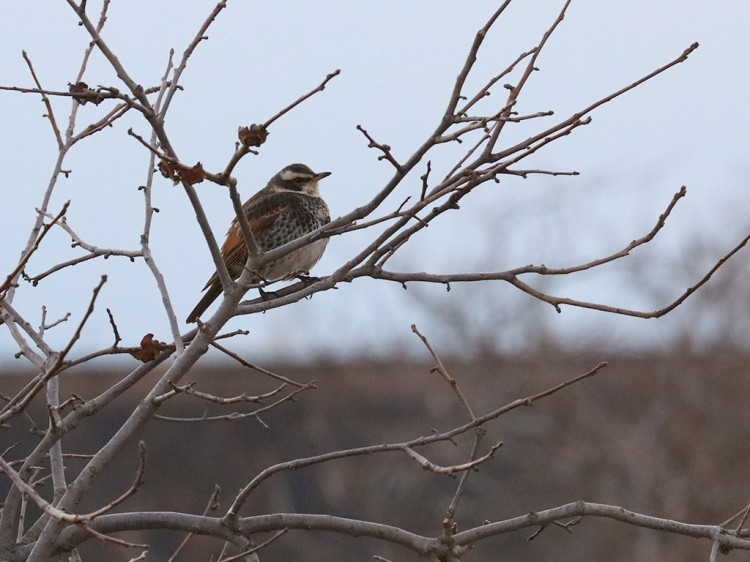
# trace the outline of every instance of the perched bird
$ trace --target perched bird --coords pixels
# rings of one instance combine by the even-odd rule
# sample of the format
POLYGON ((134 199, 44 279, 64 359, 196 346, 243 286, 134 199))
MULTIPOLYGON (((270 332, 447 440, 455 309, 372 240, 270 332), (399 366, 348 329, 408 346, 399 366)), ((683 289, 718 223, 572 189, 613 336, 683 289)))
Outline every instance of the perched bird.
MULTIPOLYGON (((330 176, 330 172, 315 173, 306 165, 297 163, 287 166, 270 179, 267 185, 244 203, 243 210, 258 246, 264 251, 272 250, 315 230, 330 222, 329 208, 319 193, 318 180, 330 176)), ((263 266, 254 282, 284 280, 307 273, 320 259, 327 244, 328 239, 319 239, 263 266)), ((237 279, 244 269, 248 255, 240 225, 235 217, 228 231, 226 240, 220 250, 231 278, 237 279)), ((215 271, 204 288, 207 292, 186 319, 188 323, 195 321, 222 292, 222 285, 215 271)))

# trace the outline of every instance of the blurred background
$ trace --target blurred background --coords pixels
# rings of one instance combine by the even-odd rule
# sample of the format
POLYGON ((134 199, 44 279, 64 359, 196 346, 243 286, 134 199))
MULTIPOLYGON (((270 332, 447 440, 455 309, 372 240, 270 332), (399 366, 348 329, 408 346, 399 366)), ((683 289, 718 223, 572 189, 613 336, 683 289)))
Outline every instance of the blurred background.
MULTIPOLYGON (((361 280, 262 316, 236 318, 227 329, 247 328, 251 335, 226 343, 242 357, 303 381, 317 380, 319 389, 268 414, 265 429, 252 420, 218 426, 210 424, 155 424, 145 437, 157 467, 129 509, 164 507, 201 512, 216 481, 227 496, 268 464, 339 448, 406 439, 463 423, 455 398, 429 372, 431 358, 409 328, 414 322, 429 339, 478 410, 485 411, 556 384, 607 360, 611 365, 596 378, 492 424, 486 443, 502 439, 505 447, 472 480, 458 529, 584 499, 695 523, 719 523, 746 505, 749 292, 747 256, 742 251, 689 300, 661 320, 646 320, 566 308, 560 314, 503 283, 431 286, 361 280), (192 445, 185 458, 168 446, 179 438, 192 445)), ((506 145, 531 136, 670 61, 696 40, 702 45, 686 62, 594 112, 592 122, 529 158, 522 167, 580 172, 579 176, 511 178, 483 186, 395 254, 390 269, 427 272, 500 271, 524 265, 572 266, 613 253, 649 231, 681 185, 689 189, 656 239, 621 261, 571 277, 524 279, 547 293, 642 310, 663 308, 691 286, 749 231, 747 150, 750 36, 746 32, 750 5, 738 0, 719 3, 577 0, 548 44, 516 109, 523 114, 553 110, 554 116, 506 126, 506 145)), ((287 163, 299 161, 334 174, 320 185, 335 217, 368 201, 392 174, 355 128, 358 123, 405 160, 436 127, 475 33, 497 6, 486 2, 384 1, 375 4, 230 2, 191 59, 166 126, 182 162, 220 171, 233 151, 238 126, 264 121, 340 67, 341 76, 274 126, 259 155, 245 158, 235 171, 243 197, 250 195, 287 163)), ((260 490, 252 512, 289 511, 325 512, 397 524, 434 537, 456 481, 423 472, 415 463, 397 455, 342 461, 280 477, 260 490)), ((84 240, 99 247, 139 248, 148 153, 125 132, 149 133, 135 114, 72 150, 50 206, 54 213, 70 198, 69 223, 84 240)), ((74 330, 102 273, 109 276, 94 314, 75 350, 79 355, 112 344, 105 307, 112 309, 125 345, 136 345, 147 331, 168 342, 168 326, 152 275, 141 261, 111 258, 68 268, 32 287, 22 282, 13 304, 36 325, 46 304, 51 320, 71 311, 71 320, 48 333, 51 343, 63 346, 74 330)), ((0 92, 3 232, 1 271, 12 271, 28 236, 58 152, 41 104, 34 95, 0 92)), ((488 542, 475 552, 479 560, 588 560, 706 560, 711 544, 588 519, 571 533, 549 528, 530 544, 522 532, 488 542)), ((45 88, 64 91, 74 79, 88 38, 65 3, 30 1, 3 5, 0 68, 2 85, 33 86, 20 51, 26 49, 45 88)), ((172 47, 179 56, 213 6, 212 2, 113 2, 103 36, 140 85, 157 85, 172 47)), ((152 248, 180 319, 196 302, 213 266, 183 191, 159 176, 155 182, 152 248)), ((466 93, 473 92, 537 42, 562 7, 562 1, 513 2, 485 41, 466 93)), ((264 560, 366 560, 377 554, 398 561, 414 559, 383 544, 300 532, 275 544, 264 560)), ((194 376, 201 388, 219 393, 262 392, 265 384, 210 353, 194 376)), ((65 379, 63 391, 89 397, 134 366, 129 358, 102 362, 65 379)), ((313 274, 328 275, 376 236, 368 229, 333 238, 313 274)), ((70 440, 69 449, 90 451, 117 426, 140 396, 137 390, 97 422, 96 430, 70 440)), ((61 230, 52 232, 26 269, 32 275, 80 254, 61 230)), ((0 328, 2 391, 10 394, 28 372, 6 330, 0 328)), ((233 217, 225 190, 206 183, 196 187, 219 238, 233 217)), ((467 144, 443 146, 431 156, 434 178, 441 178, 463 154, 467 144)), ((97 52, 84 79, 90 85, 121 85, 97 52)), ((383 207, 386 214, 421 188, 419 166, 383 207)), ((426 452, 435 462, 462 463, 470 442, 426 452)), ((185 559, 208 559, 216 543, 197 540, 185 559)), ((89 104, 79 109, 79 129, 108 110, 89 104)), ((155 545, 156 559, 167 557, 181 537, 155 545)), ((70 101, 53 99, 57 120, 65 124, 70 101)), ((174 408, 200 416, 201 407, 189 401, 174 408)), ((490 108, 504 100, 503 89, 483 102, 490 108)), ((122 465, 122 487, 131 481, 133 466, 122 465)))
MULTIPOLYGON (((720 524, 748 505, 747 480, 750 383, 747 374, 748 355, 725 351, 695 356, 683 353, 615 355, 599 351, 571 355, 555 349, 544 349, 525 360, 492 355, 466 362, 442 358, 478 415, 585 373, 605 357, 610 363, 598 375, 527 407, 513 410, 488 425, 481 452, 500 440, 504 445, 471 476, 455 516, 459 531, 580 500, 612 504, 641 513, 696 524, 720 524)), ((447 384, 431 371, 432 362, 361 361, 311 361, 306 367, 283 364, 263 365, 300 382, 315 381, 318 388, 259 416, 265 426, 251 416, 240 421, 189 423, 155 421, 140 435, 147 447, 146 483, 116 511, 173 510, 202 514, 216 485, 221 488, 220 507, 207 515, 223 516, 238 489, 272 464, 352 447, 405 441, 464 424, 467 418, 447 384)), ((442 534, 441 522, 459 481, 429 472, 400 452, 348 458, 274 475, 255 490, 242 514, 246 516, 273 513, 321 513, 399 526, 430 538, 442 534)), ((568 532, 553 525, 530 542, 535 527, 485 540, 463 558, 468 562, 585 561, 707 560, 712 542, 634 527, 610 520, 587 518, 568 532)), ((395 562, 417 562, 423 559, 407 550, 385 542, 330 533, 292 530, 260 553, 262 562, 371 560, 377 555, 395 562)), ((65 438, 64 451, 84 454, 96 451, 118 427, 160 373, 155 373, 65 438)), ((265 392, 277 386, 274 382, 225 362, 214 362, 192 371, 186 381, 197 382, 196 389, 224 396, 265 392)), ((131 486, 138 463, 136 443, 131 444, 107 472, 81 509, 95 509, 131 486)), ((127 374, 127 369, 91 369, 68 373, 61 380, 64 394, 91 398, 127 374)), ((184 396, 165 404, 162 414, 185 418, 253 411, 262 405, 215 406, 184 396)), ((184 533, 144 532, 117 533, 116 537, 150 546, 148 560, 167 561, 184 538, 184 533)), ((446 443, 416 449, 431 461, 446 466, 466 462, 473 442, 472 432, 446 443)), ((81 549, 82 559, 127 562, 140 552, 90 540, 81 549)), ((175 561, 216 561, 222 542, 194 536, 175 561)), ((19 442, 12 452, 18 459, 34 442, 25 419, 2 431, 7 443, 19 442)), ((24 377, 2 377, 4 393, 19 389, 24 377)), ((30 410, 30 418, 43 427, 47 410, 41 405, 30 410)), ((734 551, 720 559, 732 562, 747 560, 746 551, 734 551)), ((66 461, 71 473, 83 467, 84 458, 66 461)), ((255 535, 259 544, 274 533, 255 535)), ((49 483, 39 489, 49 498, 49 483)))

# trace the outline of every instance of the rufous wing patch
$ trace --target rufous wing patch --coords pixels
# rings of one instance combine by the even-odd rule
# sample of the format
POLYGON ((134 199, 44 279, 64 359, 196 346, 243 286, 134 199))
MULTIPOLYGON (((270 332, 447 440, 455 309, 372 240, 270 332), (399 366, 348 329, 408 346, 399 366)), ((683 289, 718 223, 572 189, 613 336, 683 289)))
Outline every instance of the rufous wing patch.
POLYGON ((221 249, 222 256, 224 257, 225 262, 227 262, 227 258, 239 249, 241 249, 244 245, 243 237, 241 232, 241 228, 235 219, 228 230, 226 239, 221 249))
MULTIPOLYGON (((228 231, 226 240, 221 249, 222 254, 224 261, 231 273, 232 267, 238 264, 243 266, 246 259, 245 244, 240 225, 236 219, 234 219, 228 231), (240 261, 244 262, 239 264, 240 261)), ((283 214, 289 211, 290 206, 288 203, 285 205, 259 205, 254 209, 248 209, 247 213, 249 225, 251 230, 256 237, 272 226, 275 221, 283 214)))

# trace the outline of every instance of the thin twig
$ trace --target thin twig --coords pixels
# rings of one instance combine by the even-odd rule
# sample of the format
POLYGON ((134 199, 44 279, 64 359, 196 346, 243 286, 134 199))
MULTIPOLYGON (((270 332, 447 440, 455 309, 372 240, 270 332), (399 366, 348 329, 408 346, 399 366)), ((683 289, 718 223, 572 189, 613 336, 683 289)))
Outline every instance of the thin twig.
POLYGON ((438 372, 441 376, 449 385, 451 389, 456 395, 459 401, 471 420, 476 419, 474 413, 456 380, 450 375, 437 354, 427 339, 417 328, 415 324, 411 324, 411 329, 423 343, 437 364, 430 372, 438 372))
POLYGON ((70 203, 68 200, 63 206, 60 212, 52 218, 52 221, 44 226, 34 242, 29 249, 25 251, 21 259, 14 270, 7 276, 5 281, 0 286, 0 292, 6 291, 11 285, 16 277, 23 269, 31 257, 38 248, 44 238, 49 231, 66 213, 70 203))
POLYGON ((238 554, 227 558, 222 558, 217 562, 235 562, 243 558, 259 551, 274 542, 288 532, 288 529, 284 528, 265 541, 238 554))
POLYGON ((589 371, 536 394, 514 401, 502 407, 498 408, 463 425, 442 433, 436 433, 429 436, 422 436, 402 443, 388 444, 383 443, 375 445, 343 450, 281 463, 266 468, 245 486, 239 492, 223 519, 226 523, 231 525, 238 516, 239 511, 252 493, 260 484, 278 472, 297 469, 338 459, 384 452, 405 452, 405 448, 411 448, 451 439, 475 428, 480 427, 508 412, 523 406, 529 406, 534 402, 549 396, 567 387, 578 383, 597 374, 601 370, 607 366, 607 362, 602 362, 589 371))
MULTIPOLYGON (((547 42, 564 18, 571 0, 566 0, 557 17, 550 27, 544 33, 540 41, 534 49, 530 59, 518 83, 510 88, 505 107, 515 103, 531 75, 534 71, 538 70, 536 63, 547 42)), ((482 153, 483 158, 488 158, 492 155, 495 145, 501 134, 507 121, 505 120, 500 120, 497 127, 495 128, 482 153)), ((509 117, 509 109, 502 113, 502 117, 509 117)))
POLYGON ((145 445, 140 441, 139 448, 139 456, 140 464, 134 482, 122 495, 103 507, 92 512, 84 514, 74 514, 59 510, 40 496, 36 491, 33 486, 25 482, 20 475, 0 456, 0 467, 3 471, 19 489, 35 502, 40 509, 57 520, 77 524, 91 520, 108 512, 134 494, 143 483, 145 463, 145 445))
POLYGON ((505 69, 493 78, 482 88, 476 93, 474 97, 465 104, 461 109, 456 112, 456 120, 460 119, 460 116, 466 115, 469 109, 482 99, 489 96, 491 88, 500 80, 512 72, 519 63, 529 56, 534 54, 538 48, 535 47, 530 50, 522 53, 505 69))
POLYGON ((58 363, 61 365, 65 358, 80 337, 83 329, 86 323, 94 311, 97 298, 101 289, 108 279, 107 275, 102 275, 98 284, 94 289, 88 306, 76 330, 66 346, 59 355, 58 363))
MULTIPOLYGON (((156 157, 152 152, 149 157, 146 182, 143 187, 144 199, 144 224, 141 236, 141 248, 145 262, 155 280, 164 308, 170 328, 175 347, 176 354, 180 355, 184 350, 184 346, 174 309, 167 285, 152 253, 150 244, 152 220, 155 210, 152 203, 152 190, 155 171, 156 157)), ((154 104, 154 111, 163 118, 165 114, 162 110, 162 104, 169 85, 168 75, 173 65, 173 50, 170 50, 165 70, 162 76, 160 89, 154 104)), ((155 130, 152 130, 150 144, 155 145, 158 137, 155 130)), ((176 84, 177 76, 173 82, 176 84)))
MULTIPOLYGON (((448 508, 444 517, 444 533, 451 532, 455 519, 455 515, 460 500, 466 488, 468 479, 472 472, 467 470, 462 472, 457 486, 448 508)), ((474 462, 479 453, 479 447, 482 440, 486 433, 485 429, 480 427, 476 429, 474 442, 469 457, 469 462, 474 462)))
MULTIPOLYGON (((82 330, 93 311, 97 297, 102 287, 107 280, 107 276, 103 274, 99 283, 94 289, 89 305, 81 321, 64 349, 58 353, 54 353, 50 350, 47 354, 49 361, 43 376, 38 377, 29 385, 20 393, 8 404, 4 407, 0 419, 0 424, 14 416, 19 412, 24 410, 36 395, 46 384, 49 379, 58 374, 66 356, 80 337, 82 330)), ((0 303, 8 309, 12 310, 9 305, 0 299, 0 303)))
POLYGON ((227 7, 227 0, 221 0, 215 5, 213 9, 206 18, 192 40, 184 52, 181 61, 174 70, 172 75, 172 79, 169 84, 169 88, 166 92, 163 103, 159 108, 157 113, 161 122, 163 122, 164 118, 179 87, 178 85, 184 71, 190 58, 199 44, 208 38, 206 33, 221 11, 227 7))
POLYGON ((744 510, 740 519, 735 529, 735 534, 739 535, 750 513, 750 503, 744 510))
MULTIPOLYGON (((215 483, 213 492, 210 497, 208 502, 201 515, 206 516, 211 511, 217 510, 220 506, 219 497, 222 489, 215 483)), ((170 557, 166 562, 173 562, 176 560, 178 555, 185 546, 194 535, 194 532, 189 532, 177 547, 170 557)))
MULTIPOLYGON (((107 542, 128 548, 135 548, 148 549, 150 545, 130 542, 125 540, 110 536, 100 533, 84 522, 77 524, 82 528, 96 538, 104 542, 107 542)), ((141 560, 145 559, 143 553, 139 557, 133 560, 141 560)))
POLYGON ((252 125, 251 127, 240 128, 240 139, 243 141, 239 143, 224 170, 218 174, 205 174, 208 179, 220 185, 231 185, 234 181, 231 175, 235 167, 243 157, 250 153, 257 153, 250 148, 250 146, 260 145, 268 134, 268 129, 271 124, 316 93, 324 90, 329 81, 340 74, 340 68, 328 74, 325 78, 318 86, 304 94, 296 100, 278 112, 261 125, 252 125), (243 130, 252 131, 258 135, 258 144, 251 145, 244 141, 243 134, 243 130))
POLYGON ((325 78, 317 87, 303 95, 268 119, 263 125, 265 129, 269 128, 271 124, 303 102, 318 92, 323 91, 330 80, 337 76, 341 73, 341 69, 337 69, 328 74, 325 78))
POLYGON ((404 447, 403 450, 409 456, 420 464, 424 470, 428 470, 435 473, 449 475, 464 471, 468 471, 485 462, 494 457, 494 452, 502 446, 502 442, 498 442, 490 448, 489 452, 481 457, 469 461, 461 464, 450 466, 440 466, 433 463, 428 460, 423 456, 417 453, 411 447, 404 447))
POLYGON ((114 336, 114 340, 113 347, 116 347, 117 345, 122 339, 120 335, 112 313, 110 309, 106 307, 106 311, 108 315, 109 321, 113 331, 114 336))
POLYGON ((222 405, 241 403, 261 403, 266 399, 272 397, 281 392, 288 386, 283 382, 280 386, 269 392, 257 395, 247 395, 245 392, 239 395, 228 397, 222 397, 207 393, 195 390, 193 387, 196 383, 189 383, 183 386, 179 386, 173 383, 173 390, 155 398, 157 401, 162 402, 178 394, 185 394, 194 396, 204 401, 222 405))
POLYGON ((203 416, 197 417, 177 417, 161 415, 155 415, 154 418, 161 421, 184 423, 210 422, 223 421, 237 421, 249 418, 254 418, 263 426, 268 427, 259 415, 278 406, 283 403, 295 401, 297 395, 304 391, 317 388, 312 382, 311 384, 296 389, 268 405, 249 412, 233 412, 229 414, 210 416, 205 411, 203 416))
POLYGON ((378 143, 361 125, 357 125, 356 129, 360 131, 367 139, 369 141, 368 146, 370 148, 374 148, 381 151, 383 155, 378 156, 378 160, 386 160, 393 165, 397 172, 402 173, 403 169, 402 165, 395 159, 391 152, 391 148, 389 145, 378 143))
POLYGON ((559 312, 562 305, 584 308, 639 318, 658 318, 667 314, 679 306, 701 287, 708 282, 715 273, 732 257, 750 242, 750 234, 736 246, 720 259, 716 263, 699 281, 685 290, 679 297, 663 308, 650 311, 641 311, 611 306, 562 297, 550 296, 535 289, 513 277, 509 282, 524 292, 536 298, 553 306, 559 312))
POLYGON ((34 69, 33 65, 26 51, 22 50, 22 55, 28 67, 34 81, 41 95, 43 102, 47 109, 46 117, 49 119, 59 149, 63 148, 64 144, 61 133, 56 121, 51 103, 48 96, 44 91, 34 69))
POLYGON ((120 103, 113 108, 104 116, 98 121, 87 126, 83 130, 73 137, 72 142, 77 142, 102 130, 107 127, 112 126, 114 122, 125 115, 130 110, 132 106, 126 103, 120 103))
POLYGON ((455 117, 457 104, 461 98, 462 91, 469 74, 476 62, 478 52, 490 29, 511 2, 511 0, 505 0, 476 34, 463 66, 457 77, 445 112, 443 118, 443 123, 452 123, 455 117))
POLYGON ((243 366, 247 368, 274 379, 298 388, 304 388, 310 386, 311 383, 301 383, 278 374, 274 373, 247 361, 235 353, 229 350, 215 341, 212 341, 210 345, 228 356, 243 366))

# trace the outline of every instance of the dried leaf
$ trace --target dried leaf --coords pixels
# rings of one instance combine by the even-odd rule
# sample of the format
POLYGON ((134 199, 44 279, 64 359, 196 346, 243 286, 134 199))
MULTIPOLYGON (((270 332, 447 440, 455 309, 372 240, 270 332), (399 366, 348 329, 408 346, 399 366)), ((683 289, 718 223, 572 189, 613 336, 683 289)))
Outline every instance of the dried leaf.
POLYGON ((242 144, 247 147, 254 146, 260 146, 265 142, 269 133, 264 125, 253 124, 248 127, 240 127, 238 134, 239 139, 242 144))
POLYGON ((159 162, 158 169, 163 176, 173 181, 174 185, 183 181, 187 183, 194 184, 202 182, 206 176, 205 170, 200 162, 192 167, 185 166, 167 157, 163 157, 159 162))
POLYGON ((196 165, 191 168, 182 168, 177 171, 178 178, 183 181, 190 184, 194 184, 202 182, 206 177, 204 169, 199 161, 196 165))
POLYGON ((175 166, 175 162, 171 160, 166 158, 162 158, 159 163, 158 168, 161 174, 166 178, 172 180, 175 184, 179 183, 179 178, 176 172, 175 166))
POLYGON ((139 347, 132 351, 131 350, 131 355, 137 359, 145 363, 154 360, 160 352, 168 348, 167 344, 154 339, 154 334, 148 332, 142 339, 139 347))
POLYGON ((75 84, 69 84, 69 93, 75 94, 83 92, 89 89, 89 86, 84 81, 80 81, 75 84))
POLYGON ((98 106, 105 98, 99 93, 90 89, 88 85, 82 81, 75 84, 69 84, 69 91, 75 100, 82 105, 84 105, 88 102, 91 102, 98 106))

